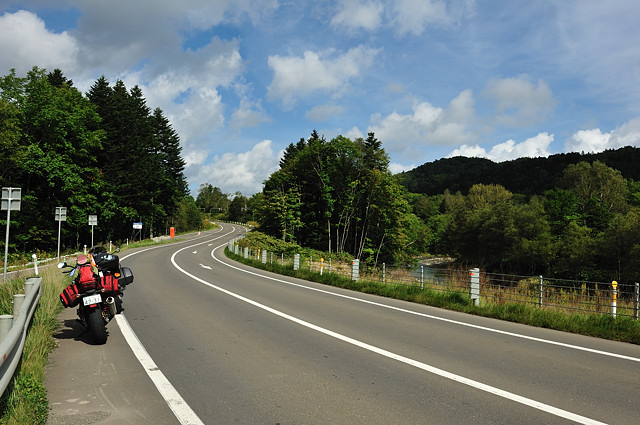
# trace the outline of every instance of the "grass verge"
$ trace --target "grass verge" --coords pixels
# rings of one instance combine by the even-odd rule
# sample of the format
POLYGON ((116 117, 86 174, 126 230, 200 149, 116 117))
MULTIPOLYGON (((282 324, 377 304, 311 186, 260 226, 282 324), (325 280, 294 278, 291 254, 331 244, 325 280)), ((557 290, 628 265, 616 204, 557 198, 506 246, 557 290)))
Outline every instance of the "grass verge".
POLYGON ((592 314, 569 314, 525 304, 514 303, 496 304, 484 303, 476 307, 467 295, 459 293, 448 293, 399 284, 388 284, 363 280, 353 281, 348 277, 333 273, 321 274, 307 270, 297 270, 275 263, 271 264, 237 255, 225 249, 227 257, 253 267, 284 275, 303 279, 341 288, 412 302, 438 307, 461 312, 534 326, 636 344, 640 344, 640 324, 631 317, 614 317, 610 315, 592 314))

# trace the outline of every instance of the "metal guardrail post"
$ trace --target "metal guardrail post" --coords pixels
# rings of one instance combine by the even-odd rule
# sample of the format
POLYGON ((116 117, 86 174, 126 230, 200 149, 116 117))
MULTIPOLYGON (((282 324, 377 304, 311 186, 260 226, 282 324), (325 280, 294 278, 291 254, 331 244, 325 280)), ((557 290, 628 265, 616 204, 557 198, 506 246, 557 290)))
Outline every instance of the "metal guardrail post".
POLYGON ((6 337, 11 329, 13 324, 13 316, 11 315, 0 315, 0 341, 3 341, 6 337))
POLYGON ((14 294, 13 297, 13 316, 15 320, 18 317, 20 309, 25 299, 25 295, 23 294, 14 294))

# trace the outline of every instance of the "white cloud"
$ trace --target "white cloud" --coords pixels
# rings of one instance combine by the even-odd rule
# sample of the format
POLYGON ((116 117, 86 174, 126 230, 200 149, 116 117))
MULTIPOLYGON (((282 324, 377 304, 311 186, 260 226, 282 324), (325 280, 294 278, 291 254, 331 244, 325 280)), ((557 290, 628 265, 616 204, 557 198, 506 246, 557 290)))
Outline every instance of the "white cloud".
POLYGON ((422 34, 428 26, 449 26, 457 23, 463 18, 469 17, 474 13, 475 7, 475 0, 469 0, 395 0, 390 12, 392 24, 400 35, 412 34, 417 36, 422 34))
POLYGON ((285 107, 291 107, 298 98, 307 96, 317 91, 325 91, 336 93, 345 87, 349 80, 360 77, 362 71, 370 66, 379 50, 362 46, 358 46, 341 55, 335 56, 333 51, 318 53, 311 51, 305 51, 302 57, 294 56, 284 57, 277 55, 269 56, 268 64, 274 73, 273 79, 267 90, 267 96, 272 99, 281 99, 285 107))
POLYGON ((446 109, 436 107, 427 102, 415 103, 411 114, 404 115, 394 112, 383 118, 379 115, 371 116, 371 124, 368 131, 374 132, 379 140, 383 141, 389 152, 412 157, 423 148, 430 145, 451 145, 463 143, 470 138, 467 128, 474 121, 473 96, 471 90, 465 90, 452 100, 446 109))
POLYGON ((468 145, 463 145, 459 148, 451 152, 447 157, 464 156, 486 158, 496 162, 501 162, 515 159, 523 157, 528 157, 532 158, 539 157, 546 157, 550 155, 549 148, 554 139, 554 135, 545 132, 539 134, 520 143, 516 143, 513 139, 493 146, 488 153, 484 148, 477 145, 470 146, 468 145))
POLYGON ((316 106, 310 110, 305 113, 305 118, 318 122, 328 121, 327 120, 332 117, 340 114, 344 112, 344 107, 337 105, 326 104, 316 106))
POLYGON ((417 166, 414 164, 409 165, 405 165, 397 163, 390 163, 388 167, 389 171, 393 174, 397 174, 401 172, 408 171, 413 169, 417 166))
POLYGON ((43 20, 33 13, 24 10, 14 13, 6 13, 0 16, 0 69, 7 70, 14 68, 20 76, 35 66, 52 70, 56 68, 62 69, 65 73, 76 69, 76 56, 78 52, 78 45, 75 39, 66 31, 59 34, 48 31, 43 20))
POLYGON ((197 187, 201 184, 207 183, 219 188, 226 193, 234 193, 238 190, 245 195, 249 196, 262 190, 262 183, 278 168, 279 154, 274 154, 271 140, 264 140, 254 146, 250 151, 242 153, 225 153, 220 156, 215 156, 213 161, 199 168, 196 173, 188 169, 189 174, 196 174, 195 178, 196 182, 191 185, 197 187))
POLYGON ((538 80, 537 85, 531 82, 529 77, 524 74, 515 78, 493 79, 488 84, 483 94, 495 103, 495 115, 493 119, 497 124, 515 127, 525 126, 540 122, 547 118, 552 112, 556 102, 550 89, 544 81, 538 80))
POLYGON ((331 25, 338 30, 344 30, 342 29, 353 30, 362 29, 370 31, 376 30, 381 24, 383 10, 384 8, 381 2, 377 1, 342 0, 338 5, 339 9, 338 13, 331 19, 331 25))
POLYGON ((599 128, 587 130, 581 130, 572 135, 565 143, 565 152, 582 152, 597 153, 609 149, 615 149, 627 146, 631 146, 640 147, 640 117, 631 120, 609 133, 603 133, 599 128))
POLYGON ((355 126, 348 130, 345 134, 344 132, 343 136, 348 138, 353 141, 354 141, 359 138, 364 138, 364 136, 357 126, 355 126))

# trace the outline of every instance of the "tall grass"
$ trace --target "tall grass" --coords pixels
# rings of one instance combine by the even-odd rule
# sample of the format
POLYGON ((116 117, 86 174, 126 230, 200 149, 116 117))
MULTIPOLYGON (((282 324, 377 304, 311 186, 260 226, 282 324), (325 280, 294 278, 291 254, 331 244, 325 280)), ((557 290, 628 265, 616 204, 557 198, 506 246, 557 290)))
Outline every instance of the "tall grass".
MULTIPOLYGON (((41 297, 32 319, 25 343, 22 360, 12 380, 0 400, 0 425, 39 424, 46 424, 48 409, 47 392, 44 385, 45 369, 49 353, 55 348, 55 341, 52 335, 59 326, 57 316, 63 308, 59 300, 59 294, 66 285, 63 275, 55 268, 47 268, 41 269, 41 276, 43 280, 41 297)), ((5 314, 12 314, 12 303, 13 294, 24 292, 24 279, 16 278, 0 286, 0 313, 5 314)))

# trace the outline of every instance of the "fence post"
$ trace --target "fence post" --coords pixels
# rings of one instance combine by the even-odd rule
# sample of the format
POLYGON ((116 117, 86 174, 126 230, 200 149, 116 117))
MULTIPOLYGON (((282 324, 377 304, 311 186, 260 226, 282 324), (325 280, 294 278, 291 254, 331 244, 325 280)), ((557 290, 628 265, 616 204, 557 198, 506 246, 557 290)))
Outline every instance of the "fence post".
POLYGON ((249 251, 248 247, 244 247, 244 257, 246 260, 249 256, 249 251))
POLYGON ((300 254, 295 254, 294 257, 294 270, 299 270, 300 260, 300 254))
POLYGON ((613 291, 612 292, 612 315, 615 317, 617 314, 617 285, 618 285, 617 281, 613 281, 612 284, 613 291))
POLYGON ((383 277, 382 275, 383 280, 383 284, 386 283, 386 263, 383 263, 383 277))
POLYGON ((420 281, 421 290, 422 289, 424 289, 424 267, 422 264, 420 267, 421 272, 420 281))
POLYGON ((636 282, 635 281, 635 286, 634 315, 635 320, 638 320, 639 307, 640 301, 640 283, 636 282))
POLYGON ((474 303, 475 306, 479 306, 480 291, 479 290, 479 268, 474 268, 469 271, 470 277, 470 285, 469 290, 470 298, 474 303))
POLYGON ((324 263, 324 258, 321 257, 320 262, 320 274, 322 277, 323 273, 324 263))
POLYGON ((359 259, 354 259, 352 262, 352 279, 353 281, 357 281, 359 277, 359 259))
POLYGON ((542 307, 543 305, 543 277, 541 274, 539 277, 539 306, 542 307))
POLYGON ((264 250, 262 252, 262 263, 265 264, 266 264, 267 260, 267 252, 268 251, 264 250))

